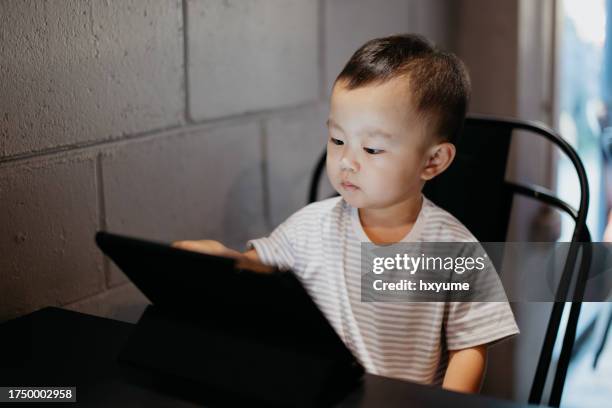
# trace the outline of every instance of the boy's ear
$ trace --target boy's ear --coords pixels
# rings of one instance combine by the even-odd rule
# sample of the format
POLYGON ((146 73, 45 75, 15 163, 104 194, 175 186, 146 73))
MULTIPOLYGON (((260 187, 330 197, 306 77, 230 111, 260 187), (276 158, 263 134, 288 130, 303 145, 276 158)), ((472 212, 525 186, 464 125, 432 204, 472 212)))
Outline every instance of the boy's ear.
POLYGON ((421 174, 421 178, 426 181, 430 180, 437 176, 448 168, 454 159, 456 154, 456 149, 455 145, 449 142, 444 142, 432 146, 427 152, 427 160, 421 174))

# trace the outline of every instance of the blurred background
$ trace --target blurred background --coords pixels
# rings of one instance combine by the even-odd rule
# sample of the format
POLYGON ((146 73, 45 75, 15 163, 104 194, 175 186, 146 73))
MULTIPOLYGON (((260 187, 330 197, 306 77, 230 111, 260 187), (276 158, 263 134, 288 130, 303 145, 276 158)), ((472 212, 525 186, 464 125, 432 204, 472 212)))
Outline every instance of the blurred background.
MULTIPOLYGON (((277 0, 41 1, 0 1, 0 322, 51 305, 133 322, 137 320, 147 301, 96 248, 92 236, 101 229, 164 241, 204 238, 217 239, 241 251, 247 239, 265 235, 306 202, 310 173, 325 145, 327 104, 332 82, 350 55, 367 39, 396 33, 421 32, 443 49, 454 52, 467 64, 474 88, 470 112, 538 120, 560 132, 578 151, 586 167, 592 191, 588 224, 594 241, 602 240, 612 202, 612 47, 611 0, 277 0)), ((587 303, 581 316, 577 345, 563 401, 566 406, 603 406, 612 396, 612 346, 605 348, 605 328, 610 318, 610 303, 587 303), (596 370, 591 363, 595 351, 602 356, 596 370)), ((551 304, 513 304, 522 334, 493 348, 483 393, 526 402, 551 304)), ((574 205, 578 204, 578 181, 572 169, 548 144, 517 133, 506 178, 546 186, 574 205)), ((571 220, 525 199, 515 199, 508 241, 569 240, 573 226, 571 220)))

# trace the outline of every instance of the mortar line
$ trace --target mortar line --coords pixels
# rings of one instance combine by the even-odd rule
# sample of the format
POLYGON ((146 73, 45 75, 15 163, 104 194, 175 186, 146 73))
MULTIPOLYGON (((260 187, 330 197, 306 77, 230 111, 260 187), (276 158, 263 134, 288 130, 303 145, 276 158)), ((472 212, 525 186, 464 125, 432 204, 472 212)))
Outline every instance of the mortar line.
POLYGON ((318 46, 319 68, 318 66, 319 74, 319 97, 323 102, 327 96, 326 60, 326 46, 325 42, 326 38, 326 24, 325 20, 326 16, 325 7, 325 0, 319 0, 317 13, 318 21, 318 40, 317 44, 318 46))
POLYGON ((76 300, 72 300, 66 303, 62 302, 58 302, 60 307, 68 307, 78 303, 96 298, 104 295, 115 290, 121 289, 125 286, 126 287, 130 285, 129 280, 120 284, 104 290, 92 294, 77 298, 76 300))
POLYGON ((170 134, 183 132, 187 133, 202 130, 209 130, 217 127, 228 126, 244 123, 251 121, 258 121, 272 117, 282 116, 302 109, 306 109, 317 106, 320 101, 312 101, 304 103, 277 109, 264 110, 253 112, 248 112, 231 116, 225 116, 187 124, 179 124, 175 125, 108 139, 82 142, 56 147, 47 148, 32 152, 22 153, 0 158, 0 168, 4 165, 9 163, 26 160, 34 158, 42 158, 70 151, 77 152, 83 151, 89 149, 102 148, 115 145, 122 143, 150 139, 148 138, 160 137, 164 134, 170 134))
POLYGON ((183 34, 183 73, 184 77, 183 81, 184 93, 184 114, 186 123, 194 123, 190 110, 189 67, 189 60, 190 62, 189 54, 188 31, 188 0, 182 0, 182 4, 183 34))
MULTIPOLYGON (((100 230, 106 231, 107 227, 106 220, 106 212, 104 192, 104 182, 102 160, 102 153, 98 153, 96 156, 96 180, 98 208, 98 221, 100 230)), ((110 264, 108 258, 103 255, 103 270, 105 287, 108 291, 110 287, 110 264)))
POLYGON ((262 201, 264 221, 268 230, 272 228, 271 206, 270 201, 269 166, 267 148, 268 142, 267 144, 268 138, 266 126, 263 120, 259 121, 260 131, 260 147, 262 160, 261 160, 262 188, 262 201))

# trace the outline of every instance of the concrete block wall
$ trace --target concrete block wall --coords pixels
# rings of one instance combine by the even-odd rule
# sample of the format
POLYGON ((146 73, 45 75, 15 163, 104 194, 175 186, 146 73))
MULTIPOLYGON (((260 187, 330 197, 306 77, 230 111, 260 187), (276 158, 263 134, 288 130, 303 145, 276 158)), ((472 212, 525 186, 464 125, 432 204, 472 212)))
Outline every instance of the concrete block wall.
POLYGON ((398 32, 423 32, 446 48, 452 43, 452 1, 438 0, 253 0, 59 1, 0 1, 0 322, 52 305, 134 322, 147 301, 97 249, 92 238, 100 228, 163 241, 202 238, 218 239, 239 250, 248 239, 266 234, 305 203, 310 171, 326 140, 327 97, 333 79, 352 52, 366 39, 398 32))

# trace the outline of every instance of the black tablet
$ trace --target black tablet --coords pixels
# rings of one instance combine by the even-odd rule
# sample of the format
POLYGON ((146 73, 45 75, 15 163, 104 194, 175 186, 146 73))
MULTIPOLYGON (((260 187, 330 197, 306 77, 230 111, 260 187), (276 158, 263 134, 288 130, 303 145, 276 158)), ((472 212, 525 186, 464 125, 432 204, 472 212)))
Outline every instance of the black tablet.
POLYGON ((236 268, 236 260, 178 249, 165 244, 98 231, 96 235, 97 244, 150 300, 156 310, 146 310, 128 347, 129 358, 156 369, 225 389, 234 388, 248 396, 269 397, 272 392, 276 402, 287 402, 299 395, 309 400, 322 402, 321 396, 340 391, 356 383, 363 373, 363 369, 310 297, 298 278, 290 271, 275 270, 269 274, 236 268), (176 360, 186 361, 177 365, 176 360))

